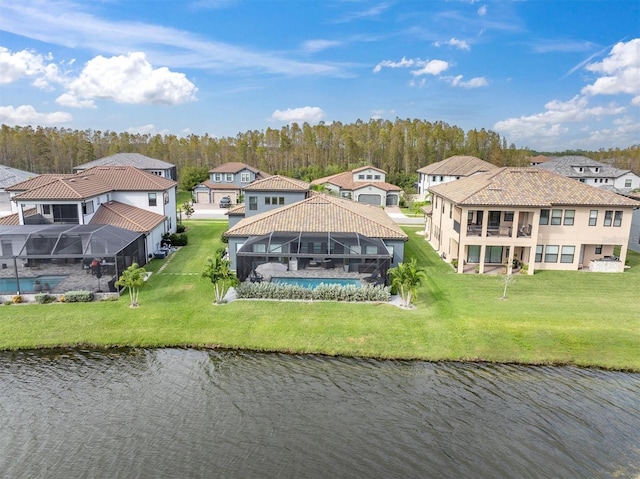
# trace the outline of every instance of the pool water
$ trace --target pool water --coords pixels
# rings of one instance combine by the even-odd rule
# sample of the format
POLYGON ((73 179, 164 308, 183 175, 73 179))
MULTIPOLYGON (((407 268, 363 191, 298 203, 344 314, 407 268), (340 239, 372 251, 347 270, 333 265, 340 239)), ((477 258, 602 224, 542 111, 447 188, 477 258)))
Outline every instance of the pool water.
MULTIPOLYGON (((49 290, 53 288, 67 277, 66 275, 42 275, 35 277, 20 277, 19 281, 20 291, 22 293, 32 293, 36 292, 35 289, 36 280, 40 281, 40 285, 48 284, 50 286, 49 290)), ((18 285, 15 278, 0 278, 0 293, 11 294, 15 294, 18 290, 18 285)))
POLYGON ((301 286, 306 288, 315 289, 321 284, 329 285, 352 286, 360 287, 362 284, 359 279, 335 278, 313 278, 279 277, 272 277, 270 281, 274 283, 301 286))

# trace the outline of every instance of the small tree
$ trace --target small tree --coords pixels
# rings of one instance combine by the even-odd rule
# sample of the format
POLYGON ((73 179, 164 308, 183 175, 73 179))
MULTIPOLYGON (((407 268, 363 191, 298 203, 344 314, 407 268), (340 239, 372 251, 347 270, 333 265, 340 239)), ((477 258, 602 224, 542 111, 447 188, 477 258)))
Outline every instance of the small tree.
POLYGON ((184 212, 187 219, 190 219, 194 212, 194 210, 192 202, 188 201, 187 201, 181 207, 184 212))
POLYGON ((130 307, 134 308, 138 306, 138 300, 139 292, 146 284, 145 280, 147 271, 136 263, 134 263, 126 269, 115 283, 116 286, 128 288, 130 299, 130 307))
POLYGON ((238 285, 239 281, 235 274, 230 270, 230 261, 224 258, 224 250, 219 248, 214 257, 209 257, 201 274, 202 278, 208 278, 213 283, 216 304, 222 304, 225 296, 229 288, 238 285))
POLYGON ((409 263, 399 263, 397 267, 390 269, 389 273, 391 277, 391 283, 398 291, 405 307, 410 307, 413 298, 417 297, 416 291, 426 274, 423 270, 417 267, 417 263, 414 257, 409 263))
POLYGON ((510 273, 505 275, 501 278, 504 284, 503 296, 499 299, 503 300, 507 300, 507 290, 508 286, 516 282, 516 278, 510 273))

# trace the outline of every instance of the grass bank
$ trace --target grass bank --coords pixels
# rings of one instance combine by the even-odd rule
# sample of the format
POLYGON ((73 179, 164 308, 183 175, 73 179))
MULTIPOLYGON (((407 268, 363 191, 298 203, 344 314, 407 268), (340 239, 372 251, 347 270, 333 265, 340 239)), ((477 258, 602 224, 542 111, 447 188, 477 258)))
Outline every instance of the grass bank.
POLYGON ((0 350, 47 348, 66 346, 101 347, 208 347, 405 359, 444 360, 475 360, 537 364, 563 364, 640 371, 640 296, 636 293, 640 275, 640 255, 630 253, 630 269, 622 274, 575 272, 538 272, 532 276, 518 276, 516 283, 509 287, 507 301, 501 301, 503 286, 500 276, 458 275, 440 259, 414 229, 408 228, 407 258, 415 257, 428 273, 427 279, 419 291, 415 310, 406 311, 387 304, 357 304, 310 302, 237 301, 214 307, 212 285, 199 277, 205 258, 221 245, 220 237, 227 223, 220 221, 199 220, 187 222, 190 243, 166 260, 153 260, 146 268, 154 273, 140 296, 140 308, 130 309, 126 294, 117 302, 0 306, 0 350))

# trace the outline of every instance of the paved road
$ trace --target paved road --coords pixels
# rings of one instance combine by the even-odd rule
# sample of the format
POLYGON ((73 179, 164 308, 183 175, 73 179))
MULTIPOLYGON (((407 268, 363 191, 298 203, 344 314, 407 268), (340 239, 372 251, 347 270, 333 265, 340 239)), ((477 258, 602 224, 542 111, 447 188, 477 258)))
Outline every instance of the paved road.
MULTIPOLYGON (((226 209, 215 208, 214 205, 196 203, 193 205, 194 209, 194 212, 191 218, 194 219, 227 219, 226 209)), ((400 208, 396 207, 386 207, 385 211, 389 216, 392 219, 397 223, 403 225, 424 225, 424 217, 408 217, 401 212, 400 208)))

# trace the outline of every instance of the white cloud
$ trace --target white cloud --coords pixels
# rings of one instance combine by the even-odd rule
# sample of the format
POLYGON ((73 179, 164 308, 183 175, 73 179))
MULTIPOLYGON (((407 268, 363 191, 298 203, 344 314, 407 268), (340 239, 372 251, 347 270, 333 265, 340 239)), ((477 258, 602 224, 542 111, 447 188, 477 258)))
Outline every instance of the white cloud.
POLYGON ((445 61, 441 60, 432 60, 423 64, 421 69, 415 70, 411 72, 414 76, 419 76, 427 74, 433 75, 437 75, 445 71, 449 68, 449 63, 445 61))
POLYGON ((134 127, 129 127, 126 131, 131 134, 155 134, 156 132, 156 128, 154 124, 148 124, 146 125, 134 127))
POLYGON ((310 40, 303 43, 303 49, 307 52, 311 53, 315 53, 320 51, 339 46, 343 43, 339 41, 324 40, 322 39, 317 39, 315 40, 310 40))
POLYGON ((95 102, 91 99, 85 100, 80 99, 75 96, 68 93, 64 93, 57 98, 55 102, 62 106, 73 108, 96 108, 95 102))
POLYGON ((36 111, 34 107, 30 105, 22 105, 15 108, 12 106, 0 106, 0 122, 10 126, 21 125, 39 124, 43 125, 52 124, 58 124, 72 121, 72 116, 66 112, 40 113, 36 111))
POLYGON ((640 94, 640 39, 637 38, 625 43, 621 42, 615 45, 607 57, 602 62, 592 63, 585 66, 586 70, 596 73, 601 73, 605 76, 598 77, 593 84, 585 86, 582 90, 582 94, 595 95, 613 95, 622 93, 636 95, 640 94))
POLYGON ((482 5, 478 10, 477 12, 479 16, 485 16, 487 13, 487 5, 482 5))
POLYGON ((373 72, 377 73, 381 71, 383 67, 390 68, 407 68, 411 67, 415 65, 415 60, 411 59, 406 59, 404 56, 399 62, 395 62, 391 60, 384 60, 379 63, 374 67, 373 72))
POLYGON ((303 122, 312 123, 316 123, 322 120, 325 115, 324 111, 318 107, 311 107, 307 106, 305 107, 283 110, 278 110, 274 111, 271 117, 272 119, 289 123, 305 123, 303 122))
POLYGON ((418 81, 417 81, 414 79, 413 79, 409 82, 409 86, 414 87, 420 88, 424 88, 427 84, 427 82, 425 78, 423 78, 418 81))
POLYGON ((483 77, 476 77, 471 79, 467 81, 463 81, 463 75, 459 75, 454 77, 444 77, 442 78, 450 82, 452 87, 460 87, 469 89, 486 86, 490 83, 483 77))
POLYGON ((28 50, 23 50, 16 52, 12 52, 4 47, 0 47, 0 84, 5 84, 14 82, 22 78, 34 78, 33 84, 37 87, 45 89, 50 87, 51 82, 59 83, 64 80, 57 65, 53 63, 46 63, 52 59, 51 53, 44 57, 44 56, 28 50))
POLYGON ((513 140, 522 139, 531 139, 537 136, 558 136, 566 133, 569 129, 563 124, 570 123, 580 123, 592 119, 599 119, 606 116, 617 115, 625 111, 625 107, 619 107, 613 104, 602 106, 589 107, 587 97, 576 95, 571 100, 564 102, 553 100, 545 104, 545 112, 523 117, 513 118, 497 122, 493 128, 498 131, 511 136, 513 140))
POLYGON ((436 42, 435 41, 434 46, 439 47, 445 45, 446 45, 463 50, 470 50, 470 46, 467 42, 463 40, 459 40, 454 37, 453 36, 450 40, 443 42, 436 42))
POLYGON ((174 105, 194 100, 197 89, 193 83, 189 81, 183 73, 172 72, 166 67, 155 68, 147 61, 144 53, 138 52, 107 58, 100 56, 95 57, 87 63, 78 77, 70 81, 67 85, 68 92, 59 97, 56 101, 61 104, 88 107, 94 99, 109 99, 118 103, 139 104, 161 104, 174 105))

